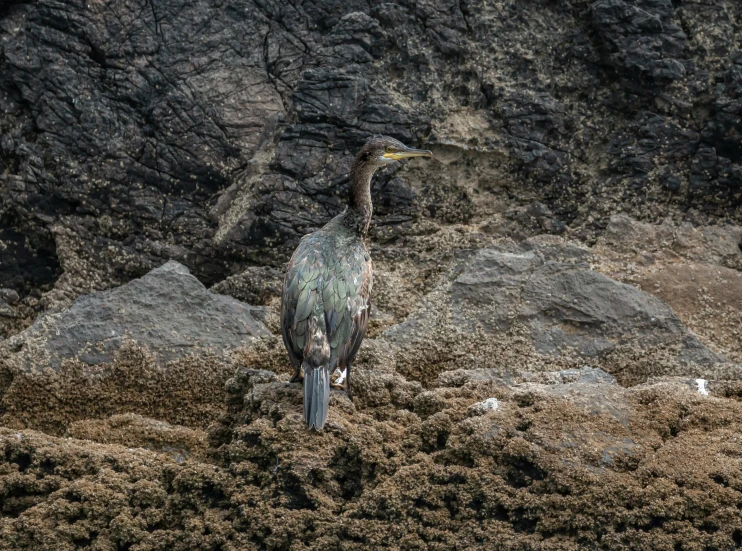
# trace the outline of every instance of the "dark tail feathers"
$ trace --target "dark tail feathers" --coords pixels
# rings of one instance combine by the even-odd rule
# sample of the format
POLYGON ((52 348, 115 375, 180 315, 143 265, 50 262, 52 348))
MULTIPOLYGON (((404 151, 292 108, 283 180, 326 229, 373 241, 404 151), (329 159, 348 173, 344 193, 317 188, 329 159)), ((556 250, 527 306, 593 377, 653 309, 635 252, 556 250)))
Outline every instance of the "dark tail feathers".
POLYGON ((330 375, 328 369, 321 367, 314 368, 304 364, 304 415, 305 421, 310 429, 313 428, 318 431, 322 430, 326 421, 329 407, 330 387, 330 375))

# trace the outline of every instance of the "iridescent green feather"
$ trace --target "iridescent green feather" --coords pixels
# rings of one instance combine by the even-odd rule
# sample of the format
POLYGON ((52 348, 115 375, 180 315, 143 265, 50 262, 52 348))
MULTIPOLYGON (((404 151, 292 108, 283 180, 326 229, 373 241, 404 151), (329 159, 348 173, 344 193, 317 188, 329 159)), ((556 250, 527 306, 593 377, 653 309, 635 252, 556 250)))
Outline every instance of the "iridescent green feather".
POLYGON ((296 308, 296 313, 294 319, 295 324, 304 320, 309 316, 314 307, 314 301, 317 295, 316 291, 306 288, 300 293, 296 308))
POLYGON ((299 351, 303 351, 306 337, 305 335, 295 335, 294 340, 295 348, 299 351))
POLYGON ((344 280, 339 278, 338 278, 336 282, 336 290, 338 295, 340 299, 345 299, 347 296, 347 288, 344 280))
POLYGON ((319 277, 315 277, 315 278, 311 280, 306 284, 306 288, 311 289, 309 290, 314 290, 317 288, 318 282, 320 278, 319 277))
POLYGON ((331 310, 330 309, 334 308, 334 289, 330 282, 326 283, 322 292, 322 297, 325 311, 331 310))
POLYGON ((341 298, 335 291, 334 296, 334 310, 339 314, 345 310, 347 306, 347 298, 341 298))

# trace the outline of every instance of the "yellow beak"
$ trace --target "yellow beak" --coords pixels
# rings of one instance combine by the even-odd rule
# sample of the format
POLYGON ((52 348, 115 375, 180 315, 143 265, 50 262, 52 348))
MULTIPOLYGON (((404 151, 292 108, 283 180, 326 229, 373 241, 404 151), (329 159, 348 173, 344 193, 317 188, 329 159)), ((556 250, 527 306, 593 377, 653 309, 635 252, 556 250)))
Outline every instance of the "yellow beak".
POLYGON ((389 159, 398 160, 415 157, 433 157, 432 152, 428 150, 423 150, 411 148, 407 148, 407 149, 383 154, 383 157, 389 159))

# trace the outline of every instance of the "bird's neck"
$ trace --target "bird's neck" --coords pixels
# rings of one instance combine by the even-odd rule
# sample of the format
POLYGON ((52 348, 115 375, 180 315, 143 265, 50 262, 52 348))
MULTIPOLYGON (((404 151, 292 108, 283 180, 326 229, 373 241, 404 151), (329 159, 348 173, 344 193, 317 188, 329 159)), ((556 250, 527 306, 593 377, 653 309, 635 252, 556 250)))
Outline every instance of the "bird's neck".
POLYGON ((350 192, 348 205, 348 209, 345 216, 346 224, 352 228, 362 237, 366 236, 372 218, 373 208, 371 197, 371 181, 376 167, 366 165, 356 160, 350 174, 350 192))

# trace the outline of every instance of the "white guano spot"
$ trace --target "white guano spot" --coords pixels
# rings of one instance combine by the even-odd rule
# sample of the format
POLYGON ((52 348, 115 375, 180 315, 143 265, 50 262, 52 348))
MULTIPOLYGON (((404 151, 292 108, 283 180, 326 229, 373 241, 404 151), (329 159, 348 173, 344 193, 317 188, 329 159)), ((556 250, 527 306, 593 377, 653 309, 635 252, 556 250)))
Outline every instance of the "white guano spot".
POLYGON ((499 408, 499 402, 497 398, 489 398, 483 402, 480 402, 482 408, 486 409, 487 410, 495 410, 499 408))
POLYGON ((493 411, 499 409, 499 403, 498 399, 493 397, 494 398, 489 398, 481 402, 478 402, 470 406, 470 410, 472 410, 477 414, 483 414, 489 411, 493 411))
POLYGON ((700 378, 695 381, 697 385, 698 389, 698 393, 702 395, 709 395, 709 393, 707 389, 706 390, 706 385, 707 381, 704 379, 700 379, 700 378))

